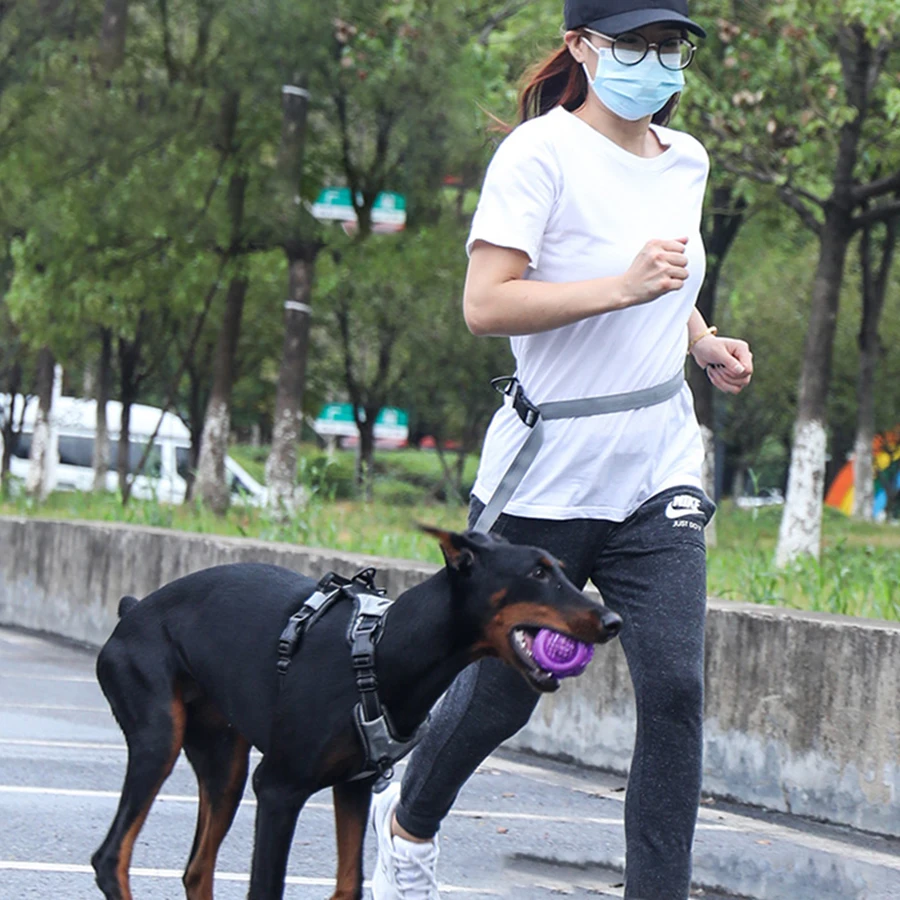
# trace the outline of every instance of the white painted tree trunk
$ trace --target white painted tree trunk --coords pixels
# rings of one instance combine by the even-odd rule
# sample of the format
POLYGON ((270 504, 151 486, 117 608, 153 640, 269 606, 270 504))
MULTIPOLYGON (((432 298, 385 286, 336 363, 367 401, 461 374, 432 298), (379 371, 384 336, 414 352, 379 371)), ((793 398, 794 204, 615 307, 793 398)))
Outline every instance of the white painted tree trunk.
POLYGON ((781 569, 802 555, 809 555, 818 559, 820 552, 823 496, 826 453, 826 430, 823 422, 815 420, 802 420, 797 423, 789 473, 787 492, 775 556, 775 564, 781 569))
POLYGON ((57 472, 58 450, 58 434, 54 420, 62 385, 62 367, 58 364, 53 367, 53 379, 49 407, 45 408, 39 404, 33 431, 28 472, 25 486, 26 492, 31 496, 44 501, 55 486, 57 472))
POLYGON ((306 493, 296 481, 297 461, 296 446, 300 431, 299 415, 292 409, 287 408, 274 420, 272 446, 266 462, 265 475, 267 490, 267 506, 274 517, 286 521, 295 516, 303 507, 306 501, 306 493))
POLYGON ((205 415, 196 477, 195 492, 202 502, 220 514, 227 509, 229 501, 229 490, 226 481, 225 465, 230 429, 230 406, 222 400, 211 397, 205 415))
POLYGON ((874 517, 874 474, 871 442, 857 438, 854 449, 854 461, 853 465, 854 479, 854 487, 853 516, 866 521, 871 521, 874 517))
MULTIPOLYGON (((704 455, 702 471, 702 478, 703 488, 708 497, 715 498, 715 439, 713 431, 707 426, 701 424, 700 428, 704 449, 704 455)), ((705 534, 707 547, 715 547, 717 543, 717 533, 715 515, 706 527, 705 534)))

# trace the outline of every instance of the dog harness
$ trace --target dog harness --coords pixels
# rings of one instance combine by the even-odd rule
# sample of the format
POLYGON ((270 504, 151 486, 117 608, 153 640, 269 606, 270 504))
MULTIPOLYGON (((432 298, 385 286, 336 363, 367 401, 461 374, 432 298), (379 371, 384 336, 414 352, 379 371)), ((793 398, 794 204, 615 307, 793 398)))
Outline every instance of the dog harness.
POLYGON ((681 389, 684 379, 684 371, 680 371, 664 383, 639 390, 617 394, 548 402, 538 405, 531 402, 526 395, 519 380, 514 376, 505 376, 491 380, 491 385, 501 393, 511 398, 513 408, 530 431, 522 446, 504 474, 478 518, 473 529, 484 533, 489 532, 537 456, 544 439, 543 420, 587 417, 624 411, 656 405, 674 397, 681 389))
POLYGON ((353 600, 354 608, 347 631, 347 639, 351 649, 352 666, 360 696, 354 710, 354 722, 366 756, 363 771, 350 780, 377 776, 375 789, 379 790, 393 777, 393 765, 405 756, 420 742, 430 724, 430 715, 409 738, 398 738, 386 709, 380 701, 375 665, 377 643, 383 631, 385 618, 393 603, 375 583, 376 570, 370 567, 360 570, 350 580, 331 571, 322 578, 313 593, 290 618, 279 640, 277 668, 282 682, 305 633, 336 603, 342 600, 353 600))

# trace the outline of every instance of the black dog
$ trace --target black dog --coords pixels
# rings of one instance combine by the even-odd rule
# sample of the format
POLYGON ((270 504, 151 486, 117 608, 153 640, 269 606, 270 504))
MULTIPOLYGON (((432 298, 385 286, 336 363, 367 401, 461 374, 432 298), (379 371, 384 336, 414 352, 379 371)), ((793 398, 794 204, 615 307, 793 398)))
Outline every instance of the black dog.
MULTIPOLYGON (((332 786, 339 848, 335 899, 362 898, 362 847, 375 773, 367 770, 369 759, 356 718, 362 690, 346 643, 355 605, 334 602, 304 632, 299 652, 279 676, 279 640, 289 620, 317 590, 315 580, 272 565, 233 564, 200 571, 166 585, 140 602, 123 597, 118 625, 97 659, 97 675, 128 744, 128 764, 119 805, 108 835, 92 858, 98 885, 108 900, 130 900, 129 867, 134 843, 154 799, 183 748, 199 780, 199 812, 195 838, 183 880, 188 900, 211 900, 216 857, 243 794, 251 745, 264 755, 252 778, 258 804, 249 895, 250 900, 276 900, 283 896, 286 867, 297 816, 312 793, 332 786)), ((384 618, 371 676, 394 734, 413 735, 437 700, 464 666, 483 656, 497 656, 518 669, 537 691, 555 691, 559 681, 539 668, 529 652, 530 636, 544 626, 586 642, 601 643, 616 635, 621 623, 616 615, 578 591, 546 552, 476 533, 459 534, 427 529, 439 539, 447 564, 442 571, 398 597, 384 618)))

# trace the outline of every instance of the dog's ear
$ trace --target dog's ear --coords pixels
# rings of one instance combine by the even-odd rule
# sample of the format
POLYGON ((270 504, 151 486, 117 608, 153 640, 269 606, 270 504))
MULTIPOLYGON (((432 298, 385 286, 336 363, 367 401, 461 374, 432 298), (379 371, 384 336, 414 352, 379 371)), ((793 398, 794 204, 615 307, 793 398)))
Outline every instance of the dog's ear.
POLYGON ((436 538, 442 551, 447 567, 464 575, 469 574, 474 563, 475 555, 471 542, 467 540, 465 536, 457 533, 421 524, 417 527, 424 532, 436 538))

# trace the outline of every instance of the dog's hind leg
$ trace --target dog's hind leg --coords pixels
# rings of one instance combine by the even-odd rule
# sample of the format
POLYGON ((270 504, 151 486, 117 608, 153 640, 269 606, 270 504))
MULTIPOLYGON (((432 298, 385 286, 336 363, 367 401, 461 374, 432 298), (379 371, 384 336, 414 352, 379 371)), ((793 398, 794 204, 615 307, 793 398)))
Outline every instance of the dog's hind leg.
POLYGON ((363 893, 363 878, 362 859, 363 843, 372 791, 372 779, 345 782, 334 785, 333 794, 336 826, 338 861, 336 888, 331 900, 361 900, 363 893))
POLYGON ((189 717, 184 739, 184 750, 197 776, 199 792, 199 806, 197 826, 193 845, 183 881, 188 900, 213 900, 213 878, 218 850, 231 825, 243 794, 247 776, 249 759, 249 745, 243 737, 223 722, 217 725, 199 724, 193 708, 189 705, 189 717))
POLYGON ((299 813, 312 791, 298 786, 295 779, 283 776, 265 757, 253 773, 253 786, 258 800, 250 884, 247 900, 281 900, 284 892, 284 883, 291 844, 299 813))
POLYGON ((163 690, 151 680, 138 676, 133 667, 126 667, 129 684, 121 685, 116 678, 105 677, 98 661, 98 677, 125 735, 128 748, 128 760, 125 778, 118 808, 106 838, 91 859, 98 886, 108 900, 132 900, 128 872, 135 841, 157 793, 174 766, 182 746, 186 714, 180 691, 169 684, 163 690))

